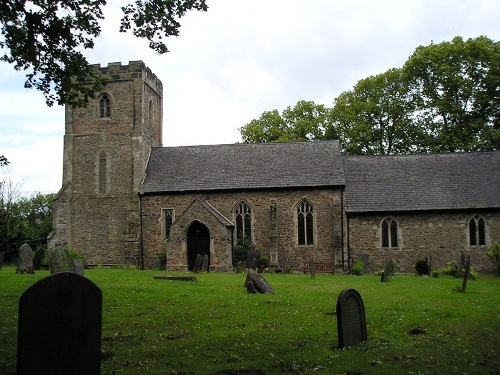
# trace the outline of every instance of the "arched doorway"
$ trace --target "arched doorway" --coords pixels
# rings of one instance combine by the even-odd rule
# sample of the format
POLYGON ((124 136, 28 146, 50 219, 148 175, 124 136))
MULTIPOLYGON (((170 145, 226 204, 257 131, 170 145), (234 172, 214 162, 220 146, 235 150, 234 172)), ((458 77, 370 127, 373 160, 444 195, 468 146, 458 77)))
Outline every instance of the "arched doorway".
POLYGON ((210 263, 210 234, 208 229, 205 225, 198 221, 194 221, 190 226, 187 232, 187 242, 188 262, 188 266, 190 271, 194 271, 194 267, 196 262, 197 255, 200 254, 203 256, 208 255, 208 266, 210 263))

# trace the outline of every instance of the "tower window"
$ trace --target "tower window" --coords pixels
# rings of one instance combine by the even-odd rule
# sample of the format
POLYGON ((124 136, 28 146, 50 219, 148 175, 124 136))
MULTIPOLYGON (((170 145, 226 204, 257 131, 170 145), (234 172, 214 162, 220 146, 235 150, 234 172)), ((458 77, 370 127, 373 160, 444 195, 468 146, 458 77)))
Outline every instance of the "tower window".
POLYGON ((111 101, 109 95, 105 94, 103 94, 100 99, 100 104, 99 117, 103 118, 112 116, 111 115, 111 101))

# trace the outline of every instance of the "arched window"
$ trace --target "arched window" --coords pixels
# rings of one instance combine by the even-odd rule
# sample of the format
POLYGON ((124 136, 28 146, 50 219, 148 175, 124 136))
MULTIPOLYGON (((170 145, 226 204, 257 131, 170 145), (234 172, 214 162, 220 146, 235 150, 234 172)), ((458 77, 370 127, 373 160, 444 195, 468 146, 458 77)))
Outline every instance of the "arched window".
POLYGON ((110 117, 111 115, 111 100, 108 94, 103 94, 100 99, 99 108, 99 117, 103 118, 110 117))
POLYGON ((304 198, 297 206, 296 212, 297 222, 297 240, 298 245, 314 245, 314 208, 312 204, 309 200, 304 198))
POLYGON ((236 205, 234 209, 235 220, 236 224, 236 230, 237 238, 241 239, 244 237, 251 240, 252 230, 252 210, 248 203, 243 200, 236 205))
POLYGON ((99 193, 102 194, 106 194, 107 190, 107 160, 106 153, 105 151, 101 151, 99 155, 98 170, 98 185, 99 193))
POLYGON ((473 216, 469 221, 469 245, 472 246, 477 246, 477 245, 481 246, 486 245, 486 222, 482 217, 478 216, 473 216))
POLYGON ((393 218, 385 218, 382 222, 382 248, 398 248, 398 233, 399 227, 397 221, 393 218))

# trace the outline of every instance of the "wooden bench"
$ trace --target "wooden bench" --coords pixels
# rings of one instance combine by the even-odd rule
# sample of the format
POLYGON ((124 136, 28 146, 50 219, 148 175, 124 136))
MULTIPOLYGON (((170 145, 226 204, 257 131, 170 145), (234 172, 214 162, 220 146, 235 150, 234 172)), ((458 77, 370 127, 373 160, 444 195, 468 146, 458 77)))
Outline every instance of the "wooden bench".
MULTIPOLYGON (((335 262, 331 261, 332 262, 323 261, 319 261, 321 262, 315 262, 314 264, 315 272, 320 273, 329 273, 334 274, 335 270, 335 262)), ((304 274, 312 272, 311 271, 309 262, 305 262, 304 265, 303 270, 304 274)))

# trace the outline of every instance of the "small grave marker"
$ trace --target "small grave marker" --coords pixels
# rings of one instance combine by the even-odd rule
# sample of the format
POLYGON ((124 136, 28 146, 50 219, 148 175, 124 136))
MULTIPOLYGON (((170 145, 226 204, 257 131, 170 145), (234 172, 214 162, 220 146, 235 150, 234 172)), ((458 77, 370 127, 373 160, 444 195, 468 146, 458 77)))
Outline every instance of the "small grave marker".
POLYGON ((208 256, 206 253, 203 257, 202 264, 202 272, 208 272, 208 256))
POLYGON ((311 279, 315 279, 315 263, 313 259, 312 258, 309 262, 310 269, 311 275, 311 279))
POLYGON ((48 249, 48 254, 49 266, 51 275, 61 272, 68 272, 75 273, 75 267, 73 259, 69 256, 64 247, 60 246, 56 246, 56 247, 52 249, 48 249))
POLYGON ((18 343, 17 354, 17 375, 47 374, 56 375, 62 374, 83 375, 100 375, 102 312, 102 292, 93 282, 82 276, 72 273, 57 273, 38 281, 25 291, 19 301, 18 343))
POLYGON ((465 269, 463 277, 463 282, 461 290, 462 294, 463 293, 466 291, 467 280, 469 279, 470 275, 471 262, 470 259, 470 255, 469 253, 466 257, 465 269))
POLYGON ((382 272, 381 281, 383 282, 387 282, 388 280, 389 275, 392 273, 392 259, 390 258, 388 258, 384 268, 384 271, 382 272))
POLYGON ((32 249, 29 245, 25 243, 19 248, 19 252, 18 265, 16 273, 21 274, 34 274, 33 261, 33 253, 32 249))
POLYGON ((367 336, 365 312, 364 305, 360 295, 355 289, 344 289, 340 294, 337 301, 336 309, 338 333, 339 347, 343 348, 356 345, 368 339, 367 336))
POLYGON ((202 269, 201 268, 203 257, 201 254, 197 254, 197 259, 196 257, 195 264, 193 270, 193 272, 198 272, 202 269))
POLYGON ((367 254, 358 254, 357 257, 357 259, 363 262, 363 271, 361 271, 365 274, 369 273, 369 255, 367 254))

